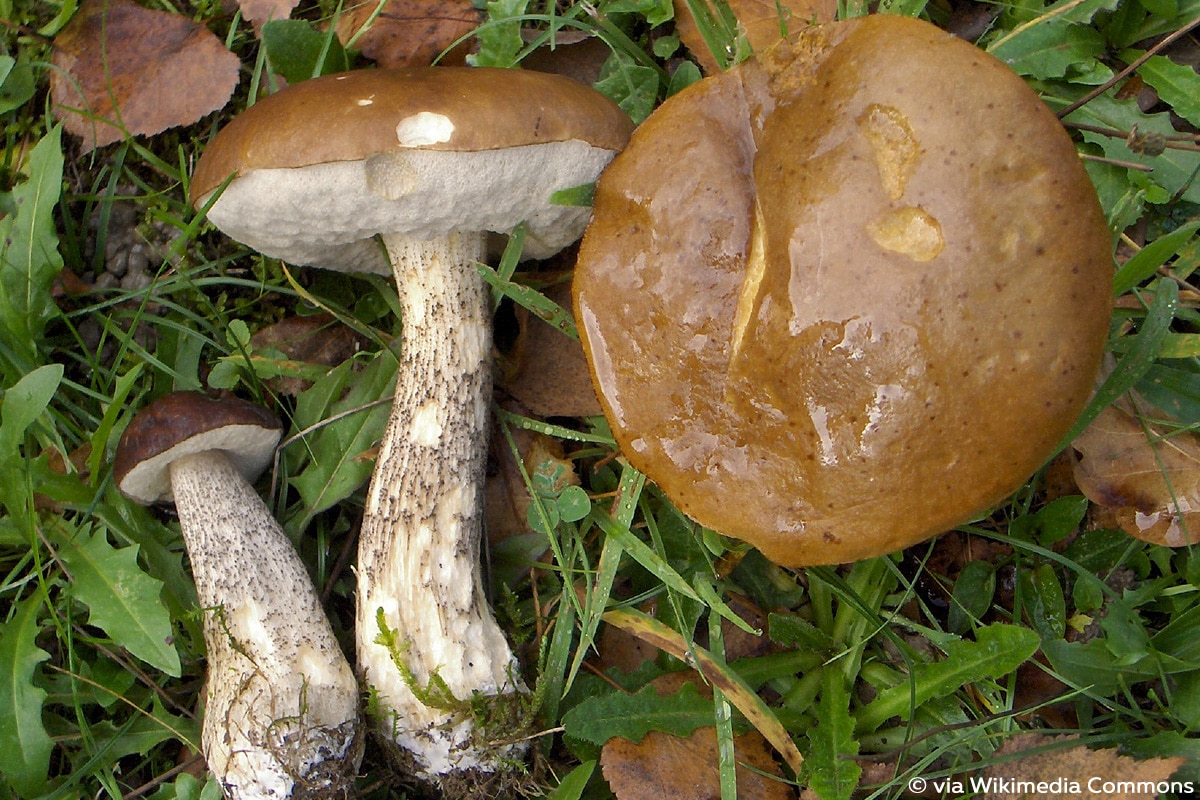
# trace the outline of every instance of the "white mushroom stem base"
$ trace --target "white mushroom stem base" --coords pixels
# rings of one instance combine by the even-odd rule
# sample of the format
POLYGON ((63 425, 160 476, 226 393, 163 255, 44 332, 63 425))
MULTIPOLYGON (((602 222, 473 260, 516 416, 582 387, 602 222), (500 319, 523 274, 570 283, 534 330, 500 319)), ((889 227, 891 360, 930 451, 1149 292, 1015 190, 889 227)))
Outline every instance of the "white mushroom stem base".
POLYGON ((362 749, 357 724, 359 696, 354 673, 339 647, 302 561, 264 503, 221 451, 208 451, 181 457, 170 466, 171 486, 204 617, 209 669, 201 740, 208 766, 232 800, 296 797, 343 797, 352 787, 362 749))
POLYGON ((496 773, 523 755, 524 745, 511 743, 516 732, 512 719, 525 700, 513 653, 491 612, 483 587, 479 559, 491 381, 491 317, 486 287, 474 264, 485 257, 482 236, 453 235, 445 239, 419 242, 392 236, 384 240, 393 261, 401 302, 403 332, 396 397, 369 491, 360 540, 358 567, 358 611, 359 663, 383 736, 398 745, 421 779, 462 791, 464 773, 496 773))

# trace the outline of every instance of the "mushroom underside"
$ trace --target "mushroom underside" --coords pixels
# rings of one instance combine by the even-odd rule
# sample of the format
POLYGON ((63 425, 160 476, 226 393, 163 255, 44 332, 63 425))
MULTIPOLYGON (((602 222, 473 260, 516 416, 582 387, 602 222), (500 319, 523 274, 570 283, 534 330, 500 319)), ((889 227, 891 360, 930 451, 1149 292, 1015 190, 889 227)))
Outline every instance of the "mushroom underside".
MULTIPOLYGON (((581 235, 589 214, 587 208, 552 204, 549 199, 557 191, 591 183, 614 153, 576 140, 474 152, 404 151, 377 154, 362 161, 331 162, 296 168, 251 170, 230 183, 207 213, 210 221, 233 239, 252 243, 259 252, 294 264, 389 275, 393 268, 374 238, 382 233, 399 233, 420 240, 436 239, 451 232, 510 231, 522 222, 528 224, 523 255, 540 259, 560 250, 581 235), (312 224, 315 214, 323 220, 319 227, 312 224)), ((209 201, 207 195, 196 200, 198 206, 209 201)))

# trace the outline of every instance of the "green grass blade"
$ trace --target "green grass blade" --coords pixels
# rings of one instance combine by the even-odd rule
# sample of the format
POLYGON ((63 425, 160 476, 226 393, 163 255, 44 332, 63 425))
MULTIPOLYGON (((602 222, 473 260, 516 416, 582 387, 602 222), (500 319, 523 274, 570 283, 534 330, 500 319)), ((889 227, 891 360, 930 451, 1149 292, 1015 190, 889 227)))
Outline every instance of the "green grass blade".
POLYGON ((1196 219, 1149 243, 1123 264, 1114 277, 1113 290, 1114 296, 1120 296, 1150 277, 1184 246, 1192 239, 1196 231, 1200 229, 1200 219, 1196 219))
POLYGON ((699 595, 677 571, 649 546, 636 537, 629 528, 614 520, 606 514, 594 512, 589 517, 609 538, 618 542, 623 550, 652 574, 665 586, 695 601, 703 602, 699 595))
POLYGON ((597 761, 591 760, 579 765, 564 777, 558 786, 548 796, 548 800, 580 800, 595 769, 597 761))
POLYGON ((1056 453, 1068 446, 1101 412, 1136 384, 1154 363, 1174 316, 1178 303, 1178 289, 1173 281, 1164 279, 1157 282, 1154 297, 1140 331, 1134 336, 1124 355, 1096 392, 1088 405, 1056 449, 1056 453))

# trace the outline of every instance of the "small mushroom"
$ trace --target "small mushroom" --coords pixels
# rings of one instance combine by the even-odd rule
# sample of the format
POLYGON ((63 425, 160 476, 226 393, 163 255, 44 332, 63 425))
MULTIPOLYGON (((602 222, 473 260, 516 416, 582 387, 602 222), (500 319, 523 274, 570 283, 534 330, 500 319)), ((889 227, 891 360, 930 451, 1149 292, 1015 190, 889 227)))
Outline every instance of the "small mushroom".
POLYGON ((327 268, 395 273, 403 325, 397 393, 366 502, 357 563, 359 667, 373 698, 378 729, 421 778, 460 798, 501 775, 524 751, 518 723, 524 689, 513 654, 489 607, 478 562, 492 369, 491 324, 488 290, 476 265, 485 258, 487 232, 505 233, 526 221, 525 255, 546 256, 579 238, 590 210, 551 203, 554 192, 592 182, 629 136, 633 124, 620 108, 594 90, 564 77, 513 70, 436 68, 352 72, 299 83, 260 101, 230 123, 208 146, 192 180, 193 205, 203 207, 225 178, 235 176, 208 210, 209 219, 231 237, 274 257, 327 268))
POLYGON ((280 421, 264 408, 235 398, 214 399, 195 392, 177 392, 161 397, 136 414, 121 438, 112 470, 119 491, 140 504, 174 502, 204 617, 203 626, 209 667, 201 741, 208 766, 231 800, 292 797, 342 797, 350 790, 362 753, 358 719, 359 693, 354 673, 339 646, 304 565, 278 523, 249 483, 269 464, 282 431, 280 421))
POLYGON ((1018 488, 1051 454, 1089 397, 1107 334, 1112 262, 1106 220, 1069 137, 1043 102, 1004 63, 924 22, 889 14, 814 26, 727 73, 703 80, 670 99, 646 121, 598 182, 593 217, 581 247, 574 285, 576 318, 607 418, 623 453, 696 522, 756 545, 769 558, 786 566, 839 563, 895 551, 970 520, 1018 488))

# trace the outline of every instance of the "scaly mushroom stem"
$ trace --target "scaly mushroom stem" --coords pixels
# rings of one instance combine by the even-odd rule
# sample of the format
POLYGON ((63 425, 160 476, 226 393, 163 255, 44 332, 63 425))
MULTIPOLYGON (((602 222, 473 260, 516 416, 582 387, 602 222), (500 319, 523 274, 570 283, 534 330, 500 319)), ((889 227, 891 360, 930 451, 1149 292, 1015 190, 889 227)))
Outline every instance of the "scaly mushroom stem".
POLYGON ((353 671, 340 649, 302 561, 269 510, 223 452, 212 450, 185 456, 170 464, 171 486, 204 617, 209 668, 202 741, 208 764, 230 798, 343 797, 351 788, 362 746, 357 733, 358 690, 353 671))
POLYGON ((493 617, 483 589, 479 557, 491 382, 491 318, 486 287, 474 264, 485 257, 483 235, 455 234, 423 243, 396 235, 383 237, 394 266, 401 303, 403 332, 397 392, 367 499, 358 558, 358 606, 359 666, 376 704, 379 730, 406 754, 418 776, 444 787, 452 779, 459 788, 465 775, 503 771, 503 760, 521 756, 521 747, 493 743, 514 736, 510 717, 524 691, 509 644, 493 617), (483 717, 494 721, 495 729, 479 728, 483 717))

